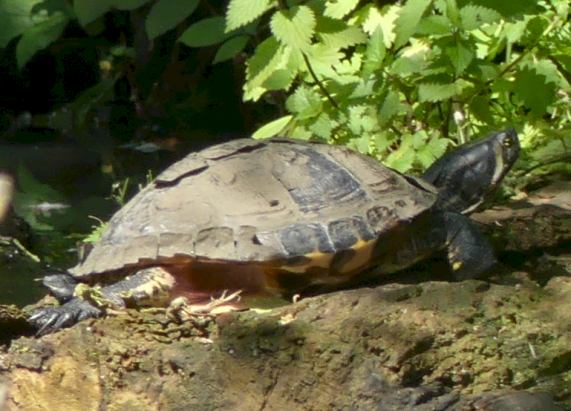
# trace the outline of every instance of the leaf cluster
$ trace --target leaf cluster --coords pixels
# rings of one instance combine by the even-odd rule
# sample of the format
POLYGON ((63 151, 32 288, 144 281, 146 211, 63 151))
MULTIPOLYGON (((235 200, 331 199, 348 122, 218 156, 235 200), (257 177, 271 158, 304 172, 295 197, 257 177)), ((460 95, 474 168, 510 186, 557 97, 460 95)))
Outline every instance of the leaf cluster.
MULTIPOLYGON (((451 146, 493 129, 514 126, 521 132, 528 167, 538 167, 570 146, 571 106, 569 102, 571 75, 569 2, 565 0, 520 0, 516 2, 501 2, 489 0, 410 0, 399 2, 377 2, 361 0, 230 0, 224 14, 213 8, 211 3, 198 0, 0 0, 0 17, 11 15, 0 34, 0 47, 18 35, 17 62, 22 68, 35 53, 57 39, 69 21, 76 21, 87 30, 93 29, 104 15, 113 10, 144 11, 146 35, 151 41, 176 28, 178 41, 188 47, 217 47, 212 63, 221 63, 246 52, 243 100, 256 102, 267 96, 283 96, 282 116, 267 124, 261 124, 253 137, 266 138, 279 134, 302 139, 318 139, 337 144, 345 144, 378 158, 401 171, 424 168, 451 146), (200 5, 213 9, 211 16, 195 15, 200 5)), ((114 78, 106 78, 95 94, 104 95, 113 83, 114 78)))
MULTIPOLYGON (((256 22, 260 34, 265 34, 247 61, 244 100, 257 101, 268 93, 282 93, 286 96, 285 115, 259 128, 253 137, 266 138, 279 134, 302 139, 319 139, 332 143, 346 144, 373 156, 402 171, 425 168, 451 145, 465 142, 470 136, 513 125, 522 132, 523 146, 537 153, 541 147, 556 146, 561 149, 570 143, 571 119, 569 101, 571 72, 569 14, 569 2, 559 0, 539 1, 526 0, 507 4, 485 0, 414 0, 381 6, 376 3, 351 0, 316 0, 308 2, 262 2, 253 8, 248 0, 231 0, 226 18, 226 30, 233 30, 256 22)), ((530 155, 528 161, 543 162, 543 157, 530 155)))

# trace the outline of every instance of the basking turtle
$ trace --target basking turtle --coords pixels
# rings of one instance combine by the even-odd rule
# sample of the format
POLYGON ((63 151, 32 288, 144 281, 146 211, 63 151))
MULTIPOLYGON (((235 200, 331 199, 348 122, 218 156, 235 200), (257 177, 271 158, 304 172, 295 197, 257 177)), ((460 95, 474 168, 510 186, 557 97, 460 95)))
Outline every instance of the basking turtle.
POLYGON ((168 168, 112 217, 105 233, 87 256, 66 274, 48 275, 43 282, 61 302, 62 306, 39 309, 30 318, 43 334, 68 326, 86 318, 102 315, 106 308, 167 303, 177 296, 208 296, 226 290, 243 290, 252 293, 292 294, 320 286, 338 286, 360 279, 401 270, 439 250, 446 249, 451 267, 458 279, 479 277, 496 262, 490 245, 464 214, 474 210, 500 182, 518 156, 519 142, 514 129, 495 133, 483 140, 459 148, 437 161, 421 179, 404 175, 380 164, 375 160, 344 147, 282 139, 259 141, 244 139, 224 143, 190 155, 168 168), (103 284, 97 291, 78 296, 78 283, 103 284))

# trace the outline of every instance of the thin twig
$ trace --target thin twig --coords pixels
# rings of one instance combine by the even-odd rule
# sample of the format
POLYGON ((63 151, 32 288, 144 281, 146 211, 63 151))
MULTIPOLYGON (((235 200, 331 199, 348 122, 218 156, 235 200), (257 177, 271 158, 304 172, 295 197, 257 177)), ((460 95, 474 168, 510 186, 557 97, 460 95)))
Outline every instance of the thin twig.
POLYGON ((311 76, 322 92, 329 101, 334 108, 339 109, 339 105, 337 103, 329 93, 325 87, 319 79, 315 73, 307 56, 305 53, 302 53, 305 63, 311 76))

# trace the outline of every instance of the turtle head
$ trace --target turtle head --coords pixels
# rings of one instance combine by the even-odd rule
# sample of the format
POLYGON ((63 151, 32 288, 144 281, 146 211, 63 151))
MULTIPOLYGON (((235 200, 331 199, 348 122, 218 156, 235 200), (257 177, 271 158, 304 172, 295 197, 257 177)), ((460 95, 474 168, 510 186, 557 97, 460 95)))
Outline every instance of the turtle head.
POLYGON ((436 205, 445 210, 467 214, 476 210, 497 187, 518 157, 520 146, 517 134, 513 128, 505 131, 496 132, 481 140, 470 144, 464 145, 438 159, 423 175, 423 179, 436 187, 440 193, 436 205))

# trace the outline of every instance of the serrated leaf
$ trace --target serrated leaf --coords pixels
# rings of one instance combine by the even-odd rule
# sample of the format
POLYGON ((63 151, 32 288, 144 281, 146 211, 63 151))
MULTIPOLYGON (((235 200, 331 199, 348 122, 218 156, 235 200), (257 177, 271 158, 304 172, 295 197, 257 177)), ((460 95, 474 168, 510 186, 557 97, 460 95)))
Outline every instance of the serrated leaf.
POLYGON ((198 0, 187 0, 183 1, 177 0, 159 0, 152 7, 146 18, 145 25, 147 33, 150 39, 153 39, 168 31, 175 27, 193 13, 198 5, 198 0))
POLYGON ((338 126, 338 122, 330 117, 328 113, 321 113, 316 119, 313 124, 309 126, 310 131, 319 137, 327 141, 331 138, 331 135, 334 128, 338 126))
POLYGON ((461 8, 460 12, 461 24, 463 29, 468 31, 478 29, 483 25, 493 23, 501 19, 501 15, 495 10, 473 4, 469 4, 461 8))
POLYGON ((305 126, 301 125, 297 125, 288 133, 288 137, 292 138, 306 141, 310 140, 313 136, 312 134, 305 126))
POLYGON ((227 36, 224 31, 224 18, 220 16, 208 18, 196 22, 192 25, 182 34, 178 40, 190 47, 203 47, 217 44, 223 41, 227 36))
POLYGON ((367 77, 376 71, 383 67, 383 63, 386 53, 386 48, 383 41, 383 33, 381 28, 378 28, 372 35, 367 43, 367 47, 365 53, 365 58, 363 71, 363 75, 367 77))
POLYGON ((287 115, 271 122, 266 124, 257 130, 252 136, 252 138, 257 139, 263 139, 272 137, 282 132, 284 129, 290 122, 294 117, 291 115, 287 115))
POLYGON ((12 39, 20 35, 28 28, 35 24, 34 20, 30 18, 31 10, 43 0, 0 0, 0 27, 2 28, 0 31, 0 48, 4 48, 12 39))
POLYGON ((469 44, 465 41, 458 39, 454 46, 446 48, 445 52, 449 58, 455 70, 456 76, 460 76, 472 61, 475 56, 472 50, 474 49, 473 44, 469 44))
POLYGON ((323 106, 321 95, 309 88, 304 86, 300 86, 296 90, 286 101, 286 108, 292 113, 296 113, 296 118, 301 120, 317 116, 320 112, 323 106))
POLYGON ((534 115, 539 116, 543 115, 547 110, 550 105, 554 102, 556 89, 555 84, 548 82, 545 76, 530 68, 525 68, 516 75, 514 86, 514 92, 523 102, 526 107, 530 108, 534 115))
POLYGON ((395 115, 399 112, 401 103, 400 102, 399 94, 397 92, 390 90, 387 94, 383 102, 379 111, 379 121, 381 125, 387 124, 392 118, 395 115))
POLYGON ((263 87, 269 90, 275 90, 288 89, 291 85, 293 81, 294 76, 291 70, 285 69, 278 69, 271 74, 263 83, 263 87))
POLYGON ((228 40, 220 46, 217 52, 213 62, 214 64, 228 60, 234 57, 245 48, 250 38, 250 37, 246 35, 242 35, 228 40))
POLYGON ((328 0, 325 5, 324 15, 336 19, 341 19, 354 10, 360 0, 328 0))
POLYGON ((323 39, 323 43, 327 46, 333 48, 341 49, 364 43, 367 41, 367 37, 363 31, 359 28, 354 26, 350 26, 342 30, 337 32, 329 33, 320 33, 320 37, 323 39))
POLYGON ((531 14, 540 8, 537 0, 525 0, 509 1, 487 0, 471 0, 472 4, 495 10, 505 17, 511 17, 520 16, 526 13, 531 14))
POLYGON ((277 11, 272 17, 270 24, 272 32, 277 39, 283 44, 290 47, 294 50, 300 50, 305 51, 309 49, 314 32, 316 23, 313 11, 308 6, 299 6, 289 10, 277 11))
POLYGON ((431 0, 408 0, 402 8, 395 24, 395 34, 396 32, 395 46, 399 47, 405 44, 416 31, 419 23, 422 19, 423 15, 432 2, 431 0))
POLYGON ((417 151, 417 158, 420 162, 423 168, 427 168, 437 159, 441 157, 445 153, 447 148, 451 141, 443 138, 433 137, 417 151))
POLYGON ((255 101, 260 98, 266 90, 262 85, 275 71, 286 68, 292 59, 290 50, 280 46, 275 37, 271 36, 259 44, 254 53, 247 62, 246 69, 246 82, 244 85, 244 99, 255 101))
POLYGON ((372 35, 376 30, 380 28, 383 34, 383 41, 386 48, 391 47, 396 37, 395 30, 395 25, 401 9, 400 6, 393 5, 383 9, 383 14, 376 7, 372 7, 369 9, 367 17, 363 23, 363 29, 367 34, 372 35))
POLYGON ((347 145, 352 148, 363 154, 370 154, 371 148, 371 134, 365 133, 360 136, 355 138, 352 138, 347 145))
POLYGON ((245 25, 255 20, 273 7, 275 2, 272 0, 231 0, 229 4, 226 16, 226 23, 225 30, 227 33, 245 25))
POLYGON ((463 86, 459 83, 440 84, 432 83, 424 83, 419 85, 418 91, 419 95, 419 101, 423 102, 426 101, 433 101, 431 102, 446 100, 457 95, 461 93, 463 86))
POLYGON ((441 15, 431 15, 421 20, 417 29, 417 33, 425 35, 449 35, 451 31, 451 23, 449 19, 445 16, 441 15))
POLYGON ((469 110, 472 116, 482 123, 487 124, 493 124, 494 122, 493 115, 490 108, 490 102, 489 98, 481 96, 477 96, 471 101, 469 106, 469 110))
POLYGON ((385 160, 384 163, 390 167, 395 169, 403 173, 409 171, 412 167, 414 163, 415 157, 415 153, 412 149, 402 146, 398 149, 389 154, 385 160))
POLYGON ((510 43, 514 43, 518 41, 522 38, 526 31, 527 25, 529 21, 528 19, 524 19, 514 22, 506 22, 505 26, 503 31, 506 38, 510 43))
POLYGON ((47 47, 59 38, 63 32, 69 21, 68 17, 62 13, 54 13, 47 19, 27 29, 23 34, 16 47, 16 60, 20 69, 39 51, 47 47))

